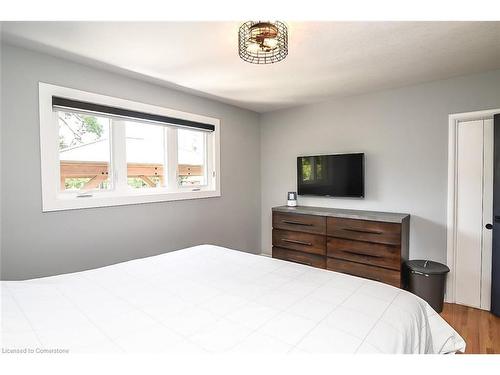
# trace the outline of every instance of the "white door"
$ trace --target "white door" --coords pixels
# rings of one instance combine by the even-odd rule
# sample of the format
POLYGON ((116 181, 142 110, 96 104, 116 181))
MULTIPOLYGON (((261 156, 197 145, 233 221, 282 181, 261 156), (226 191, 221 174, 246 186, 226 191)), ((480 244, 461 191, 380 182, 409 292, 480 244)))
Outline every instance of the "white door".
POLYGON ((460 121, 457 128, 456 212, 455 286, 455 299, 457 303, 489 310, 490 304, 492 232, 484 227, 492 221, 493 169, 493 120, 460 121))

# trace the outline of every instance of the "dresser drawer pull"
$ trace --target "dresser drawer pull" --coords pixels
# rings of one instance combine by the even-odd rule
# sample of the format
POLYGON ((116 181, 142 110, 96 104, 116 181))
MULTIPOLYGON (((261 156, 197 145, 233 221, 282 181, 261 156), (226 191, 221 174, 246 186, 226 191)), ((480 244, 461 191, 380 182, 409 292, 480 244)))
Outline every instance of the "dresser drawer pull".
POLYGON ((355 229, 347 228, 343 228, 343 230, 353 232, 361 233, 374 234, 379 235, 383 234, 383 232, 377 231, 365 230, 355 229))
POLYGON ((295 259, 289 259, 287 260, 295 263, 311 266, 312 266, 312 263, 308 261, 303 261, 295 259))
POLYGON ((305 264, 307 266, 312 266, 312 262, 306 259, 296 258, 287 258, 288 261, 301 264, 305 264))
POLYGON ((307 226, 313 226, 313 224, 309 223, 305 223, 294 221, 286 220, 282 220, 283 223, 294 225, 307 226))
POLYGON ((303 241, 289 239, 283 238, 281 240, 284 242, 292 243, 297 244, 308 246, 312 246, 312 243, 303 241))
POLYGON ((347 274, 359 277, 362 277, 371 280, 380 282, 384 282, 379 278, 378 278, 370 276, 365 276, 367 275, 360 276, 359 274, 343 271, 341 272, 346 273, 348 273, 347 274))
POLYGON ((366 278, 374 281, 383 282, 380 278, 371 277, 367 277, 365 276, 366 278))
POLYGON ((340 250, 340 251, 351 254, 359 256, 363 256, 371 258, 383 258, 383 256, 369 254, 361 253, 355 251, 347 250, 342 250, 344 249, 340 250))

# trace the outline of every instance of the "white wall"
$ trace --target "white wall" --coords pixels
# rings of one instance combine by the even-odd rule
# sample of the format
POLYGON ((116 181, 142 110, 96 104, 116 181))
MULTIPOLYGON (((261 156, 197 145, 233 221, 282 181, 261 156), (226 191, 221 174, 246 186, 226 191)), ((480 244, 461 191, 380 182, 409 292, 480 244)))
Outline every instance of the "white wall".
POLYGON ((444 262, 446 258, 447 153, 448 139, 448 114, 500 107, 500 71, 486 73, 429 83, 416 86, 340 99, 268 113, 261 116, 261 156, 262 248, 265 253, 271 253, 271 207, 285 204, 286 191, 296 191, 296 156, 306 154, 352 152, 362 152, 366 154, 365 199, 346 199, 299 197, 299 204, 306 205, 401 212, 411 214, 410 258, 426 258, 444 262))
POLYGON ((1 279, 21 279, 77 271, 161 253, 201 243, 210 243, 256 253, 260 253, 260 146, 258 114, 218 102, 162 87, 36 52, 8 45, 2 45, 1 119, 2 123, 1 156, 1 208, 2 254, 1 279), (38 85, 39 81, 147 103, 221 119, 221 181, 222 197, 181 201, 43 213, 41 207, 39 125, 38 112, 38 85))

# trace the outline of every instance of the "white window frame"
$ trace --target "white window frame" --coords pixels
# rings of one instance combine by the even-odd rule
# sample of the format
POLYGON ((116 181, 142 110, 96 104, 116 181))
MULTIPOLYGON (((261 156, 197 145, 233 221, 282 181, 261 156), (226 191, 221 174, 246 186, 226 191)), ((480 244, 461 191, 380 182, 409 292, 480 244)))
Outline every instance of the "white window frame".
POLYGON ((217 197, 221 197, 220 176, 220 120, 215 118, 175 110, 119 98, 39 82, 40 145, 41 151, 42 212, 99 207, 103 207, 158 202, 217 197), (60 167, 58 141, 59 127, 57 113, 52 107, 52 96, 56 96, 148 113, 200 122, 214 125, 215 130, 206 134, 206 184, 198 186, 178 186, 177 153, 176 138, 170 135, 177 131, 169 131, 174 127, 168 127, 169 135, 167 139, 168 166, 166 175, 167 187, 136 189, 123 189, 123 182, 128 177, 120 175, 126 171, 126 165, 114 163, 113 158, 121 147, 124 153, 123 145, 118 145, 113 135, 117 126, 112 126, 111 135, 112 158, 110 174, 113 178, 113 188, 105 191, 92 191, 91 196, 83 197, 81 192, 60 192, 60 167), (121 188, 116 188, 116 181, 122 180, 121 188), (169 172, 175 169, 175 174, 169 172))

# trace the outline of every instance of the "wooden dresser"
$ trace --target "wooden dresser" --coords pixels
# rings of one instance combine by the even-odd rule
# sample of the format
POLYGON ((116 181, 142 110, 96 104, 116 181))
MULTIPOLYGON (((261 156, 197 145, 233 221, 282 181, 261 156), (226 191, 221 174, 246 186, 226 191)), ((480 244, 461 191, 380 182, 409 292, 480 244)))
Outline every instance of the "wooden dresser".
POLYGON ((399 287, 402 287, 402 263, 408 259, 410 215, 406 214, 338 209, 302 206, 296 207, 281 206, 273 208, 272 257, 349 274, 379 281, 399 287))

